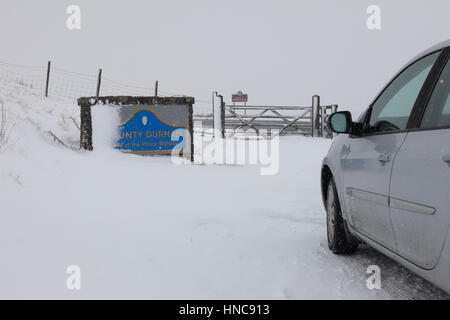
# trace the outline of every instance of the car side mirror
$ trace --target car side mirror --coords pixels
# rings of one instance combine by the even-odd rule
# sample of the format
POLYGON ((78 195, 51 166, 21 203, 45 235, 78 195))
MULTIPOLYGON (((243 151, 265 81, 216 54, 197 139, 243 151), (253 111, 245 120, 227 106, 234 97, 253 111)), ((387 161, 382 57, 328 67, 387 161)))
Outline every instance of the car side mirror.
POLYGON ((351 113, 348 111, 339 111, 341 112, 336 112, 329 116, 327 121, 328 126, 333 132, 340 133, 351 133, 353 124, 352 119, 351 113))

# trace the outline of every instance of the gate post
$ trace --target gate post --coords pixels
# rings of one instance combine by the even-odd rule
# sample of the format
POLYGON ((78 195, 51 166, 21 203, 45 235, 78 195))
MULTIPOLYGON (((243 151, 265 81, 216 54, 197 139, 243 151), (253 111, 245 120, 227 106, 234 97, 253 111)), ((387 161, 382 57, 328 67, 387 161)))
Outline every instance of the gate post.
POLYGON ((221 106, 221 137, 224 138, 225 138, 225 103, 222 97, 221 106))
MULTIPOLYGON (((335 111, 336 113, 338 109, 338 105, 332 105, 332 109, 331 114, 335 113, 335 111)), ((333 132, 332 133, 332 138, 333 138, 337 137, 337 133, 333 132)))
POLYGON ((225 134, 225 104, 223 100, 223 96, 219 95, 217 91, 216 91, 214 92, 213 93, 213 134, 214 138, 216 136, 216 132, 218 132, 221 138, 224 138, 225 134), (218 106, 214 102, 214 97, 216 97, 220 98, 220 105, 218 106))
POLYGON ((319 130, 320 102, 320 96, 316 95, 314 95, 312 99, 312 137, 316 137, 320 136, 319 130))
POLYGON ((326 126, 327 112, 329 108, 331 112, 331 106, 321 106, 320 109, 321 113, 321 117, 320 122, 321 120, 320 127, 320 136, 323 137, 327 137, 328 133, 327 131, 326 133, 326 126))
POLYGON ((313 95, 312 100, 310 113, 311 117, 311 137, 314 137, 314 97, 313 95))

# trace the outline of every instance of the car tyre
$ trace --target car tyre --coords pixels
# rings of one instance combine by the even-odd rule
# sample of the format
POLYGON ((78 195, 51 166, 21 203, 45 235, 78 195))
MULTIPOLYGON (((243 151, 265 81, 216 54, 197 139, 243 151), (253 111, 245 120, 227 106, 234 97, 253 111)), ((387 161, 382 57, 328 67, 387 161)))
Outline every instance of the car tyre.
POLYGON ((327 236, 329 249, 336 254, 350 254, 354 253, 358 245, 358 240, 353 236, 350 233, 346 228, 345 222, 343 218, 339 200, 335 183, 333 178, 330 178, 327 191, 326 211, 327 215, 327 236))

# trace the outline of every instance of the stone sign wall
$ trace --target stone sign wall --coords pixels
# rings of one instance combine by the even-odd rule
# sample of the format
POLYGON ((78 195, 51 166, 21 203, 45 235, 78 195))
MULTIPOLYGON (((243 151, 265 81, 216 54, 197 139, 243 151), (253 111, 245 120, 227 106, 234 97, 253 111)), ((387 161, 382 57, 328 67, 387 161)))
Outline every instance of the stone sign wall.
POLYGON ((92 129, 97 125, 92 121, 91 109, 99 105, 103 105, 113 108, 117 108, 119 120, 117 124, 117 138, 112 146, 124 153, 147 155, 170 155, 175 151, 181 155, 193 161, 193 117, 192 107, 195 98, 189 97, 85 97, 78 99, 81 120, 80 135, 80 149, 93 150, 94 146, 92 140, 92 129))

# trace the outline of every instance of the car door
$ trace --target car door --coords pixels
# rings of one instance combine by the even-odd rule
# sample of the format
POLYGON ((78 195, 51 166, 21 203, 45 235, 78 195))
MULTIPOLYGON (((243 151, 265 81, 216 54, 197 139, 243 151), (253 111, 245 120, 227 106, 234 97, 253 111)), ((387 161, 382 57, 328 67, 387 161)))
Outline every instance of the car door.
POLYGON ((344 199, 348 214, 349 222, 357 231, 391 250, 395 250, 396 244, 392 224, 390 219, 389 200, 389 192, 390 178, 393 160, 406 136, 406 130, 409 118, 418 96, 429 73, 439 54, 435 53, 422 58, 407 67, 396 76, 377 98, 370 108, 365 122, 363 135, 359 137, 352 137, 349 150, 344 162, 344 184, 345 190, 344 199))
POLYGON ((391 218, 397 242, 397 250, 399 254, 422 268, 429 269, 435 267, 438 261, 448 233, 450 221, 450 83, 450 62, 448 62, 448 49, 445 56, 447 61, 443 70, 438 76, 434 90, 424 111, 418 130, 411 129, 399 151, 394 163, 392 172, 390 196, 391 218))

